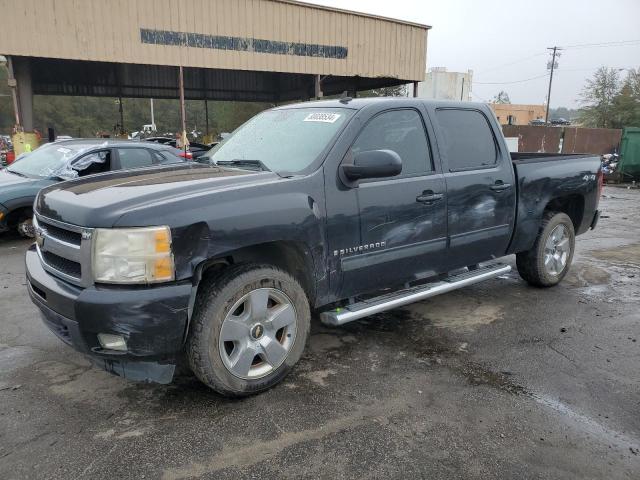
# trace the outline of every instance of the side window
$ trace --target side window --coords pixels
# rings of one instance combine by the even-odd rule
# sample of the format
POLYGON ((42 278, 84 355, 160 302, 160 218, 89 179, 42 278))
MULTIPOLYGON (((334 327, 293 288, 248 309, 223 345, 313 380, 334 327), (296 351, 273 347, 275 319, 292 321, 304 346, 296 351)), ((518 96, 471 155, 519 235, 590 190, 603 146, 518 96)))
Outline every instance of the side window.
POLYGON ((153 164, 153 160, 150 151, 144 148, 118 148, 118 153, 120 161, 120 165, 122 169, 129 169, 150 166, 153 164))
POLYGON ((110 157, 111 157, 109 150, 105 151, 99 151, 90 153, 81 157, 73 163, 72 168, 78 172, 78 176, 83 177, 85 176, 109 171, 111 167, 110 157))
POLYGON ((493 132, 485 116, 480 112, 476 110, 448 109, 437 109, 436 116, 445 141, 444 149, 447 155, 450 171, 481 168, 497 164, 497 150, 493 132))
POLYGON ((401 176, 406 176, 424 173, 432 170, 430 155, 425 130, 419 113, 411 109, 394 110, 381 113, 370 120, 359 134, 351 148, 352 154, 372 150, 386 149, 396 152, 402 160, 402 171, 401 176))

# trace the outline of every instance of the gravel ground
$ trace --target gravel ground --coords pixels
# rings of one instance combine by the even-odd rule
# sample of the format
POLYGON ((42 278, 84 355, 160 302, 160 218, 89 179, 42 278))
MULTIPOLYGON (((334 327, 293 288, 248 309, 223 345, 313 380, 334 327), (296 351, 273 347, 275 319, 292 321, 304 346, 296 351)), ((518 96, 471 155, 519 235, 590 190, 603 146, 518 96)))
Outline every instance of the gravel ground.
POLYGON ((83 357, 59 341, 44 327, 25 290, 23 256, 29 243, 8 235, 0 237, 0 479, 160 478, 164 479, 287 478, 487 478, 640 479, 640 191, 607 186, 602 204, 604 214, 597 229, 580 237, 572 271, 560 287, 544 290, 530 288, 514 274, 331 330, 315 322, 307 354, 283 384, 263 394, 239 401, 226 400, 207 390, 192 377, 184 374, 169 386, 131 383, 90 367, 83 357))

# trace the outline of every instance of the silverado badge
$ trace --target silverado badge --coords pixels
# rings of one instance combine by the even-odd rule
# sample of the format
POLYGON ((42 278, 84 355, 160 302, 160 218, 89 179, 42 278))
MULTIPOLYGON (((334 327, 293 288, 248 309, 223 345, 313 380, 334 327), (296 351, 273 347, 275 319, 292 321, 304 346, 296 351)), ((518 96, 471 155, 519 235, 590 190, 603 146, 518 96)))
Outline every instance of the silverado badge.
POLYGON ((387 242, 383 241, 381 242, 377 242, 363 245, 359 245, 338 250, 334 250, 334 256, 342 256, 346 254, 353 254, 385 247, 387 242))

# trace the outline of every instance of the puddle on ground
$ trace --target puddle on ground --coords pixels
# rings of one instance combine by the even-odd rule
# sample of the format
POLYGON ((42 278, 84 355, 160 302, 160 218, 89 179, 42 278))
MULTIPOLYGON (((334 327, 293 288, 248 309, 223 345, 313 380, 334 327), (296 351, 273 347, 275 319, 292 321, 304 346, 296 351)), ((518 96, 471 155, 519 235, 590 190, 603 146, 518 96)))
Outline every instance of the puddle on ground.
POLYGON ((611 278, 611 274, 602 268, 596 266, 580 263, 572 265, 570 270, 563 282, 574 287, 586 287, 596 285, 605 285, 609 283, 611 278))
POLYGON ((413 313, 429 320, 429 324, 434 327, 445 328, 461 332, 470 331, 479 326, 489 324, 503 317, 503 307, 492 303, 484 303, 463 293, 450 293, 434 299, 409 305, 403 308, 413 313))
POLYGON ((588 254, 598 259, 607 261, 616 264, 640 267, 640 244, 632 244, 628 245, 609 249, 595 250, 588 252, 588 254))
POLYGON ((315 353, 320 353, 329 350, 338 348, 343 344, 338 336, 327 334, 317 334, 310 337, 309 348, 310 352, 315 353))
POLYGON ((44 376, 49 388, 54 394, 62 396, 73 402, 105 403, 108 401, 119 405, 120 401, 116 398, 116 394, 127 386, 126 381, 122 379, 90 366, 82 366, 54 361, 39 362, 35 370, 44 376))

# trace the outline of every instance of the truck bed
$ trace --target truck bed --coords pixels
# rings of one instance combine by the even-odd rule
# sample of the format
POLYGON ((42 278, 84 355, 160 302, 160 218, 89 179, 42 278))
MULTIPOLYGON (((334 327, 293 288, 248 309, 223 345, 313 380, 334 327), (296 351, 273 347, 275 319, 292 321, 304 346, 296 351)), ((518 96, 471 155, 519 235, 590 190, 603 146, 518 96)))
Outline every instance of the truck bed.
POLYGON ((508 253, 515 253, 530 249, 536 237, 545 208, 555 208, 549 205, 551 199, 559 199, 573 220, 576 236, 589 230, 598 202, 598 187, 597 176, 601 166, 600 156, 589 154, 511 153, 516 179, 518 198, 515 229, 508 253))

